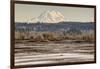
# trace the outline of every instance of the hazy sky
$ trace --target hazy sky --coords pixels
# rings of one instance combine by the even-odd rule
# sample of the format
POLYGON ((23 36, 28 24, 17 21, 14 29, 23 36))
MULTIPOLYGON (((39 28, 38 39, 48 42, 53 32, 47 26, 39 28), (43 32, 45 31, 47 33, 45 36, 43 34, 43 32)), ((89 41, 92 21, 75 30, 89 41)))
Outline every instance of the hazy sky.
POLYGON ((65 6, 67 7, 55 6, 40 5, 36 5, 22 4, 15 4, 15 22, 27 22, 33 18, 35 18, 39 16, 39 15, 45 11, 49 10, 52 11, 52 10, 59 11, 63 16, 64 14, 65 20, 66 21, 70 21, 85 22, 94 22, 94 8, 85 8, 73 7, 69 7, 65 6))

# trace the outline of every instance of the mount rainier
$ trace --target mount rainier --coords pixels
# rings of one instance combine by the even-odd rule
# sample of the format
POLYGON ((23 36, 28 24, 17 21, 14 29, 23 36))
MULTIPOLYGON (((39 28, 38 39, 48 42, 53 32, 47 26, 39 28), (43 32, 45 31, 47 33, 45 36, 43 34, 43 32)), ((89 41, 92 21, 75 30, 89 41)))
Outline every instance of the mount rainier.
POLYGON ((44 11, 44 12, 40 14, 37 18, 33 18, 29 21, 32 23, 37 23, 35 22, 44 23, 57 23, 65 21, 64 20, 64 16, 58 11, 44 11))

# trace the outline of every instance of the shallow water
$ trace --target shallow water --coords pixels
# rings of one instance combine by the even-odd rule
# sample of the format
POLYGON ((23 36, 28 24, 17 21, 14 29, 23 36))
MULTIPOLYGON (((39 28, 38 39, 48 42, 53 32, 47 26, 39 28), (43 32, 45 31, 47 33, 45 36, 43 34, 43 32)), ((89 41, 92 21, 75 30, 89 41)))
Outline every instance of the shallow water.
POLYGON ((78 43, 67 41, 65 43, 65 40, 63 43, 59 42, 61 43, 57 42, 55 43, 56 42, 42 43, 36 43, 32 42, 24 43, 19 43, 15 45, 15 64, 16 66, 21 65, 28 65, 33 64, 31 65, 44 64, 56 63, 75 62, 81 62, 90 61, 94 61, 94 44, 92 43, 87 43, 89 42, 85 43, 87 42, 78 43))

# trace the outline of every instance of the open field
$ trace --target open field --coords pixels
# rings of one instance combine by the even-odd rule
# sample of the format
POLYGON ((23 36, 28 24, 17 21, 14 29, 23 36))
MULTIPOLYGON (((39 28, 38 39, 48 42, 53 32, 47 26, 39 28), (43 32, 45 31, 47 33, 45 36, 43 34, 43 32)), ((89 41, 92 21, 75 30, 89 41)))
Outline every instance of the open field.
POLYGON ((94 43, 88 42, 78 42, 80 43, 70 40, 66 40, 61 42, 57 41, 58 42, 36 42, 38 43, 34 42, 28 42, 16 43, 15 48, 15 66, 24 65, 36 65, 41 64, 39 65, 44 64, 59 63, 68 63, 79 62, 94 61, 94 43))

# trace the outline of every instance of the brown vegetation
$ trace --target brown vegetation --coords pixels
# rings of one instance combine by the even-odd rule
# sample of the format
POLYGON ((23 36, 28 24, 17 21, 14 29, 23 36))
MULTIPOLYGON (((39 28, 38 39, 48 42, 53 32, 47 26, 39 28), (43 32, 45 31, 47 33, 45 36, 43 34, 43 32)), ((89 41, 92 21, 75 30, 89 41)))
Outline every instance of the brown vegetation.
MULTIPOLYGON (((18 40, 25 40, 25 39, 35 42, 42 42, 55 41, 69 40, 76 40, 81 41, 94 42, 95 41, 94 34, 80 35, 73 35, 75 36, 70 35, 58 36, 55 37, 55 34, 49 33, 41 33, 43 34, 33 36, 27 35, 24 33, 17 33, 19 32, 15 33, 15 39, 18 40)), ((31 33, 31 35, 32 35, 32 34, 31 33)))

